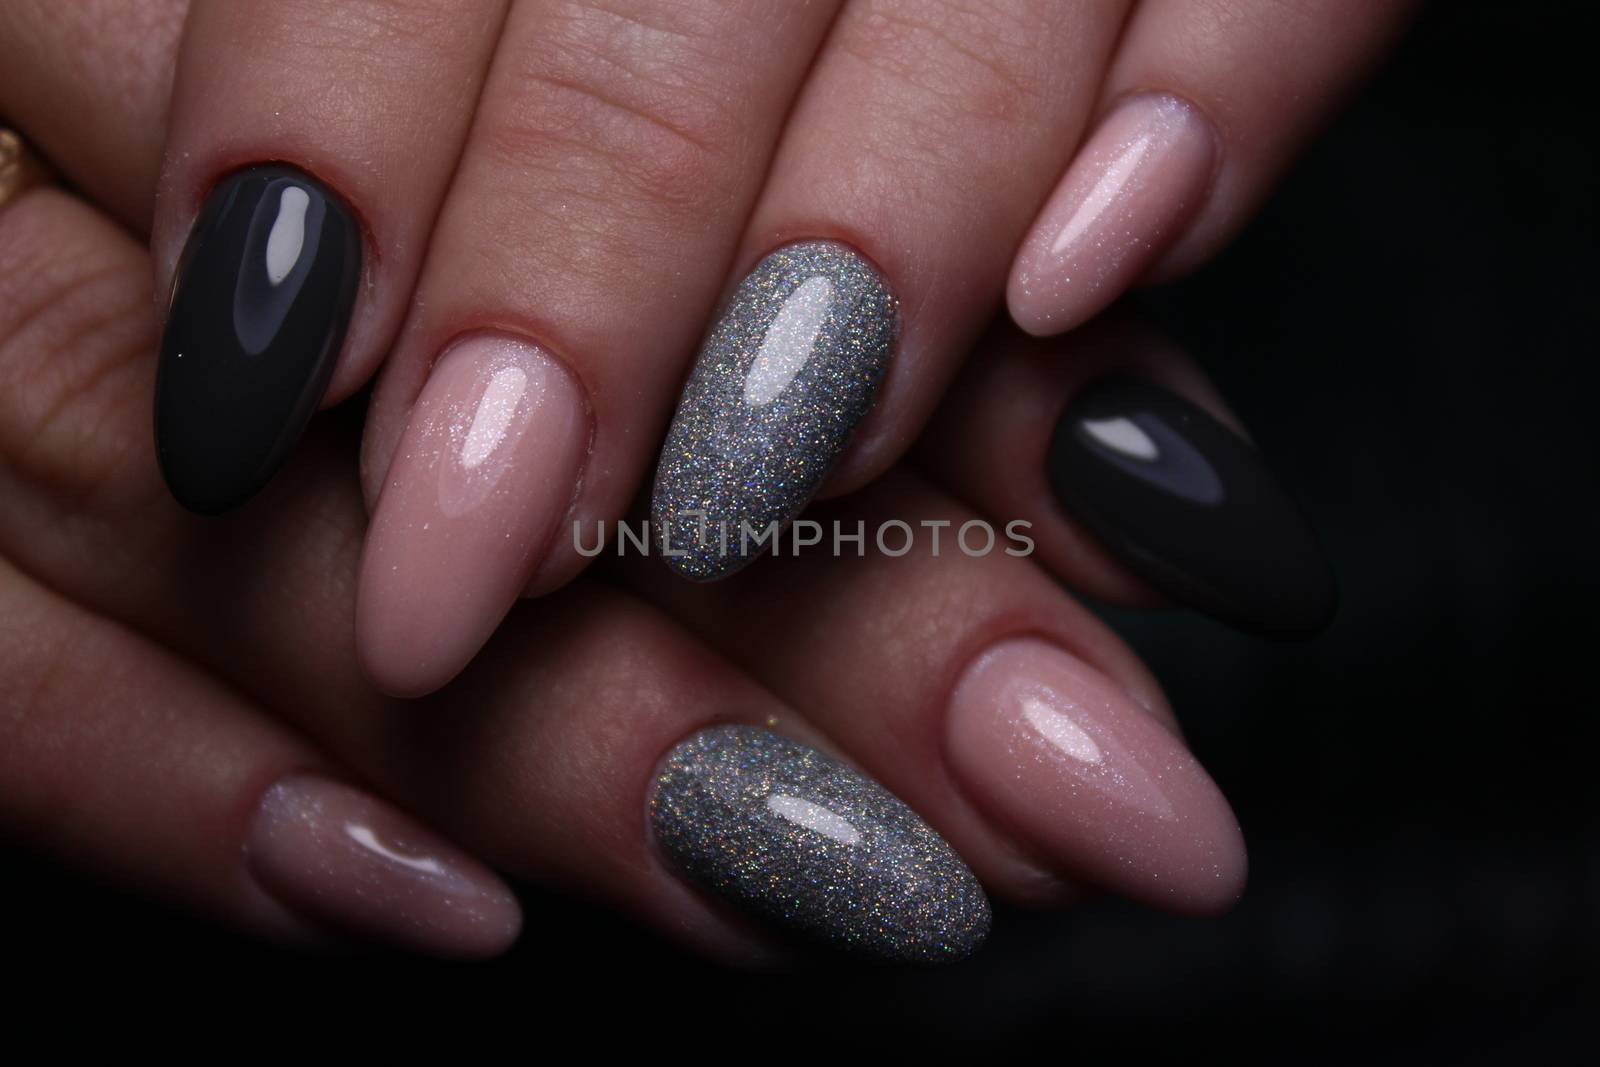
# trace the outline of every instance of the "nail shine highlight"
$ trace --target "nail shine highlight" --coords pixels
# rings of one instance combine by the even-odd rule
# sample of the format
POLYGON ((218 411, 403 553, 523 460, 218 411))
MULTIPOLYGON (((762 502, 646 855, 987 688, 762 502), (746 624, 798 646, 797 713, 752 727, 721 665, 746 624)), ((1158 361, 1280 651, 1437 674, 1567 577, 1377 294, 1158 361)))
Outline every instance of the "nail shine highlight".
POLYGON ((649 800, 651 824, 660 849, 690 880, 760 918, 831 945, 893 961, 933 963, 957 960, 975 951, 987 936, 991 920, 988 902, 978 882, 946 842, 901 801, 874 782, 824 753, 773 733, 744 725, 704 729, 675 747, 658 773, 649 800))

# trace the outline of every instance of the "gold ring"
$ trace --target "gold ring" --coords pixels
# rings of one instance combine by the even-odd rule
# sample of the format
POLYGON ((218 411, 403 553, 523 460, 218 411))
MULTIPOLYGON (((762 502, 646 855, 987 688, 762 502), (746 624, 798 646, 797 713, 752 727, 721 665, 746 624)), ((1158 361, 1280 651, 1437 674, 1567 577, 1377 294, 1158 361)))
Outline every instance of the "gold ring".
POLYGON ((47 183, 50 179, 49 171, 43 162, 28 146, 21 136, 11 129, 0 125, 0 209, 33 187, 47 183))

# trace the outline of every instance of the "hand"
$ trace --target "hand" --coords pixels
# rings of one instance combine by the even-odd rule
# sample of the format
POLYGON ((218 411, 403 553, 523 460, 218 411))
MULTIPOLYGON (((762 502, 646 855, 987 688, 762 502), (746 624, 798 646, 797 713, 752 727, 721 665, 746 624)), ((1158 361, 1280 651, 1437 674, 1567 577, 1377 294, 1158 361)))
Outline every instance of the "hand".
MULTIPOLYGON (((367 502, 376 507, 360 589, 359 651, 373 679, 393 693, 422 693, 443 683, 470 658, 518 594, 556 589, 585 565, 568 531, 618 519, 649 467, 693 346, 731 288, 733 323, 762 322, 762 282, 830 271, 832 299, 851 294, 850 345, 789 382, 791 401, 763 410, 711 390, 681 411, 655 486, 657 531, 680 529, 690 505, 733 523, 792 517, 831 469, 826 493, 855 489, 886 469, 912 442, 1011 275, 1010 306, 1024 327, 1047 334, 1078 323, 1140 277, 1164 277, 1202 261, 1243 221, 1315 122, 1392 34, 1408 4, 1356 21, 1341 4, 993 4, 975 13, 944 3, 624 5, 477 2, 450 8, 300 1, 267 5, 199 4, 184 31, 155 237, 158 288, 164 293, 201 202, 223 173, 280 159, 318 176, 358 222, 363 268, 344 343, 322 402, 350 396, 392 351, 372 403, 361 465, 367 502), (808 240, 844 241, 795 259, 762 260, 773 249, 808 240), (466 433, 487 396, 493 411, 466 462, 466 433)), ((38 40, 6 101, 64 165, 129 158, 112 201, 136 218, 159 134, 159 88, 116 86, 139 102, 108 146, 76 147, 95 87, 55 95, 25 91, 56 76, 85 13, 20 7, 7 17, 38 40)), ((185 426, 245 424, 236 404, 190 417, 175 385, 168 426, 172 454, 208 461, 225 450, 199 439, 180 445, 185 426)), ((760 346, 714 335, 700 362, 707 383, 760 346)), ((171 3, 150 10, 155 48, 173 44, 171 3)), ((676 564, 704 578, 745 561, 720 555, 676 564)), ((166 66, 144 59, 130 69, 154 76, 166 66)), ((308 384, 289 381, 294 408, 308 384)))
MULTIPOLYGON (((1243 884, 1243 848, 1228 805, 1184 748, 1158 689, 1126 648, 1029 561, 996 551, 973 557, 918 537, 908 555, 799 555, 708 589, 680 582, 648 560, 520 610, 461 679, 422 703, 376 696, 354 666, 351 603, 363 517, 358 490, 342 473, 356 445, 349 419, 321 421, 260 508, 215 521, 184 514, 164 493, 145 421, 155 355, 147 257, 122 231, 72 196, 41 188, 0 211, 0 468, 7 507, 0 519, 5 745, 0 750, 0 818, 12 833, 256 929, 309 938, 331 924, 427 951, 472 955, 500 950, 517 933, 518 911, 503 884, 468 853, 508 873, 610 901, 702 950, 745 959, 771 949, 730 907, 810 937, 895 959, 937 961, 970 952, 988 927, 987 903, 960 860, 896 800, 810 752, 836 752, 896 790, 948 840, 994 894, 1041 904, 1072 900, 1077 884, 1100 885, 1176 911, 1224 909, 1243 884), (757 757, 776 779, 746 782, 740 768, 757 757), (728 782, 751 789, 749 803, 725 800, 728 782)), ((920 476, 904 470, 830 510, 846 530, 947 525, 951 537, 978 516, 920 476)))
MULTIPOLYGON (((258 507, 215 521, 182 513, 163 491, 145 421, 155 363, 148 257, 116 226, 70 195, 41 188, 0 210, 0 478, 8 506, 0 516, 1 677, 0 822, 14 835, 262 932, 313 939, 331 926, 447 955, 492 954, 515 938, 521 917, 506 886, 483 865, 609 901, 703 951, 744 960, 772 954, 774 942, 735 911, 813 939, 903 961, 957 959, 982 941, 989 908, 962 861, 1001 898, 1059 905, 1096 886, 1180 912, 1225 909, 1243 885, 1243 843, 1222 795, 1184 748, 1167 704, 1133 655, 1020 551, 1004 516, 1037 512, 1042 560, 1077 583, 1138 595, 1139 584, 1107 560, 1071 551, 1084 537, 1064 515, 1042 512, 1050 424, 1060 412, 1059 441, 1086 425, 1083 373, 1167 382, 1189 428, 1227 417, 1191 366, 1135 334, 1087 331, 1070 361, 1052 343, 998 339, 940 418, 961 450, 1004 474, 982 484, 981 511, 908 469, 815 514, 846 535, 862 531, 861 555, 793 554, 715 587, 690 586, 643 558, 519 611, 462 678, 421 703, 377 696, 354 667, 352 602, 363 516, 357 488, 341 474, 356 445, 351 420, 324 420, 258 507), (891 797, 814 753, 835 753, 897 791, 950 846, 891 797), (1021 432, 991 415, 1031 405, 1050 415, 1021 432), (750 803, 726 803, 708 781, 749 789, 750 803), (740 778, 751 759, 775 777, 740 778)), ((1255 506, 1280 500, 1259 469, 1218 463, 1213 472, 1255 506)), ((928 473, 959 487, 975 468, 929 450, 928 473)), ((1114 494, 1082 503, 1101 521, 1116 515, 1114 494)), ((1159 543, 1158 530, 1123 527, 1129 543, 1159 543)), ((1092 423, 1116 425, 1100 394, 1092 423)), ((1259 517, 1223 508, 1244 528, 1259 517)), ((1132 448, 1126 427, 1107 438, 1132 448)))

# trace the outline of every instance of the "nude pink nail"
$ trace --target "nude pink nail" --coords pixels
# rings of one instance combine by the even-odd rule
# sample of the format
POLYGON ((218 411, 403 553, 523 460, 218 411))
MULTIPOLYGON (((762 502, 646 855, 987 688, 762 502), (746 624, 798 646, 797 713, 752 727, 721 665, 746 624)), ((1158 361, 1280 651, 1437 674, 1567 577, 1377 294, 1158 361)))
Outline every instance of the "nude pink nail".
POLYGON ((1241 892, 1246 870, 1245 850, 1238 825, 1224 797, 1179 739, 1105 676, 1051 644, 1035 638, 1008 639, 984 652, 967 668, 952 697, 947 720, 948 755, 953 771, 990 818, 1060 864, 1062 872, 1155 906, 1183 912, 1214 913, 1228 908, 1241 892))
POLYGON ((550 545, 573 498, 587 442, 588 412, 580 387, 560 363, 532 343, 496 335, 478 335, 455 344, 438 361, 417 404, 393 462, 368 535, 358 594, 357 633, 359 655, 371 679, 393 695, 420 695, 446 684, 473 658, 510 609, 550 545))
POLYGON ((1126 290, 1168 245, 1197 210, 1210 181, 1218 141, 1208 120, 1188 103, 1166 94, 1144 94, 1128 98, 1106 118, 1083 146, 1035 222, 1014 263, 1008 285, 1008 304, 1013 318, 1025 331, 1038 336, 1057 335, 1087 320, 1126 290))
POLYGON ((515 941, 521 921, 518 903, 503 883, 490 871, 389 805, 350 786, 313 774, 293 774, 270 786, 258 805, 247 841, 248 866, 259 884, 282 904, 321 922, 420 951, 451 956, 488 956, 502 951, 515 941))

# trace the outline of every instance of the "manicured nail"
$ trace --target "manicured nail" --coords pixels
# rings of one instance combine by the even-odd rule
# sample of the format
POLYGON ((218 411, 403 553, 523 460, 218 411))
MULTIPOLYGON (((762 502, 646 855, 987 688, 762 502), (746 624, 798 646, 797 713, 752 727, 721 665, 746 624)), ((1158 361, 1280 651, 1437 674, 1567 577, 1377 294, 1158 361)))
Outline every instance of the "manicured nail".
POLYGON ((326 186, 296 169, 272 164, 232 174, 217 185, 199 214, 180 260, 162 342, 155 402, 157 452, 167 484, 180 505, 203 514, 221 513, 246 502, 273 476, 296 444, 322 398, 343 343, 361 275, 361 238, 354 216, 326 186))
POLYGON ((369 531, 358 590, 357 635, 361 659, 373 681, 390 693, 412 697, 441 687, 466 665, 493 633, 548 550, 574 495, 587 444, 589 421, 583 392, 562 364, 536 346, 507 336, 477 335, 457 343, 443 355, 431 373, 394 458, 369 531))
POLYGON ((1217 141, 1209 122, 1189 104, 1166 94, 1144 94, 1129 98, 1111 113, 1080 150, 1026 238, 1014 264, 1008 287, 1008 304, 1014 320, 1027 332, 1041 336, 1059 334, 1089 319, 1128 288, 1193 217, 1211 179, 1217 141))
POLYGON ((1335 576, 1311 528, 1265 467, 1256 449, 1224 424, 1172 392, 1135 379, 1117 379, 1093 385, 1069 404, 1056 428, 1049 455, 1048 475, 1057 499, 1125 565, 1165 595, 1244 630, 1284 636, 1307 636, 1324 628, 1336 611, 1338 596, 1335 576))
POLYGON ((705 729, 679 744, 666 758, 654 783, 648 804, 655 838, 666 856, 689 880, 759 918, 829 945, 892 961, 930 963, 958 960, 975 951, 987 936, 991 920, 988 902, 979 884, 949 845, 899 799, 842 763, 814 749, 765 730, 741 725, 705 729))
POLYGON ((1214 913, 1230 906, 1243 888, 1246 866, 1243 842, 1234 816, 1218 789, 1176 736, 1098 672, 1041 639, 1008 639, 980 655, 966 670, 953 693, 947 720, 948 758, 955 774, 990 816, 1030 841, 1035 851, 1056 858, 1065 872, 1141 901, 1179 912, 1214 913))
POLYGON ((374 797, 333 780, 310 774, 293 774, 270 786, 258 806, 246 845, 249 867, 259 884, 282 904, 319 922, 418 951, 450 956, 476 957, 497 954, 515 941, 522 920, 516 900, 497 876, 426 829, 374 797))
POLYGON ((678 572, 697 581, 729 576, 771 546, 773 532, 782 529, 812 497, 873 404, 895 347, 898 304, 871 263, 848 246, 826 240, 789 245, 768 255, 739 285, 730 305, 701 351, 664 445, 654 487, 653 524, 665 560, 678 572))

